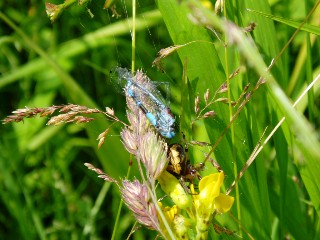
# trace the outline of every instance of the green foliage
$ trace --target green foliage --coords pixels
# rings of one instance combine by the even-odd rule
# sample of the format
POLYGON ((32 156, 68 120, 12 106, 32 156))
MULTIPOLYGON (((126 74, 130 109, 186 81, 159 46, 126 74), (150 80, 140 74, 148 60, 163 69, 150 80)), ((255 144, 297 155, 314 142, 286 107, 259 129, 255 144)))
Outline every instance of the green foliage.
MULTIPOLYGON (((175 130, 184 132, 188 141, 206 141, 212 145, 219 143, 210 156, 218 162, 226 175, 225 186, 227 190, 246 164, 262 136, 262 143, 281 120, 287 118, 248 168, 242 171, 243 176, 230 194, 237 198, 231 216, 217 217, 220 225, 234 231, 233 235, 222 234, 222 238, 282 239, 289 236, 295 239, 317 239, 319 235, 320 196, 319 89, 319 82, 305 95, 296 107, 292 106, 306 88, 319 74, 319 28, 317 24, 320 8, 316 9, 307 21, 305 17, 314 6, 315 1, 269 1, 262 0, 226 1, 223 14, 217 16, 212 8, 205 7, 197 1, 158 0, 156 5, 151 1, 138 1, 137 6, 135 55, 135 69, 143 68, 153 80, 171 82, 171 107, 179 123, 175 130), (228 91, 216 94, 217 101, 206 109, 215 111, 215 117, 199 120, 192 124, 194 118, 195 96, 200 95, 199 109, 203 109, 206 104, 202 96, 210 88, 211 98, 232 73, 242 65, 241 72, 230 80, 228 91), (164 73, 150 67, 159 50, 174 45, 184 45, 162 60, 164 73), (240 108, 243 97, 234 108, 230 101, 236 102, 242 94, 251 100, 240 108), (238 30, 248 26, 252 21, 256 24, 255 30, 248 33, 238 30), (269 74, 265 71, 274 58, 276 61, 269 74), (239 27, 235 27, 224 21, 222 15, 239 27), (264 76, 266 83, 259 85, 259 76, 264 76), (243 94, 248 83, 250 94, 243 94), (229 125, 232 116, 236 116, 233 123, 229 125), (300 31, 290 39, 296 30, 300 31)), ((99 167, 116 179, 125 178, 129 164, 129 157, 120 141, 121 124, 113 125, 102 148, 97 149, 97 136, 111 125, 103 115, 90 124, 45 126, 45 118, 25 119, 24 122, 1 126, 0 155, 0 239, 87 239, 110 238, 114 230, 116 239, 127 238, 135 221, 125 206, 121 211, 117 229, 114 228, 120 200, 118 188, 110 183, 105 183, 82 164, 89 162, 99 167)), ((61 9, 53 24, 47 16, 44 3, 11 1, 6 4, 0 2, 0 83, 1 99, 0 118, 4 118, 17 108, 32 107, 42 107, 72 103, 104 110, 105 106, 112 108, 120 119, 126 122, 124 97, 111 86, 107 72, 115 66, 131 67, 131 2, 117 1, 113 8, 103 9, 103 1, 78 1, 71 1, 61 9), (116 12, 122 17, 112 17, 116 12)), ((202 162, 213 147, 196 147, 190 146, 191 162, 202 162)), ((157 235, 153 232, 140 228, 132 236, 136 239, 149 239, 157 235)), ((216 171, 208 161, 203 175, 216 171)), ((135 161, 129 178, 138 177, 135 161)), ((183 141, 180 133, 172 142, 183 141)), ((211 239, 219 238, 212 228, 211 239)))

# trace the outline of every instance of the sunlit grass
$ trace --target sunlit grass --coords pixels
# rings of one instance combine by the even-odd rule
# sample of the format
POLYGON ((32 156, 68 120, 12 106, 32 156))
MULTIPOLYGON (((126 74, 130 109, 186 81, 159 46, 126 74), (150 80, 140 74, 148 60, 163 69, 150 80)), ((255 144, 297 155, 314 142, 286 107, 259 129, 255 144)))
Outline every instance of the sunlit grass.
MULTIPOLYGON (((317 239, 319 232, 318 220, 320 195, 319 151, 319 84, 304 92, 319 75, 319 29, 318 25, 319 7, 311 15, 309 19, 305 18, 314 6, 297 0, 291 3, 244 0, 232 5, 226 0, 225 12, 219 15, 205 5, 192 0, 182 4, 172 1, 142 2, 137 5, 135 59, 134 69, 143 67, 151 78, 160 81, 173 80, 172 108, 179 124, 176 128, 177 136, 172 142, 183 142, 182 131, 187 141, 205 141, 209 143, 203 147, 189 145, 191 162, 203 162, 209 152, 225 173, 225 192, 238 178, 237 185, 230 193, 236 200, 230 216, 218 216, 215 223, 225 229, 221 238, 282 239, 289 236, 295 239, 317 239), (217 100, 205 111, 214 111, 214 116, 196 121, 195 100, 199 95, 199 109, 205 108, 207 88, 217 100), (158 51, 165 48, 182 45, 162 60, 163 75, 151 66, 158 51), (231 78, 228 90, 215 95, 231 74, 240 67, 240 72, 231 78), (242 31, 253 22, 257 26, 250 32, 242 31), (262 146, 257 157, 251 158, 256 146, 262 146), (301 95, 305 94, 296 109, 292 106, 301 95), (223 21, 222 14, 231 22, 223 21), (239 100, 238 105, 231 105, 239 100)), ((110 238, 113 232, 120 200, 118 188, 106 184, 93 173, 87 170, 83 163, 90 162, 118 180, 126 176, 130 158, 120 141, 119 133, 123 124, 113 125, 100 151, 96 138, 111 124, 104 118, 99 118, 94 124, 66 125, 52 128, 44 126, 45 120, 39 118, 1 127, 0 158, 0 191, 2 212, 0 238, 44 239, 110 238)), ((5 5, 1 11, 0 63, 1 115, 2 120, 15 109, 27 107, 43 107, 72 103, 104 110, 105 106, 112 107, 121 121, 126 121, 124 97, 116 94, 106 80, 108 76, 85 62, 91 63, 108 71, 118 65, 132 67, 132 44, 130 32, 132 28, 131 3, 117 2, 117 12, 123 16, 119 19, 111 17, 112 11, 103 10, 99 3, 87 3, 86 8, 75 5, 63 11, 52 25, 45 15, 44 3, 27 7, 20 2, 5 5)), ((123 207, 116 228, 115 239, 127 238, 136 221, 127 209, 123 207)), ((140 228, 132 234, 138 239, 149 239, 155 237, 156 233, 140 228)), ((216 171, 208 159, 203 176, 216 171)), ((220 238, 211 226, 209 239, 220 238)), ((134 163, 130 179, 138 175, 137 167, 134 163)))

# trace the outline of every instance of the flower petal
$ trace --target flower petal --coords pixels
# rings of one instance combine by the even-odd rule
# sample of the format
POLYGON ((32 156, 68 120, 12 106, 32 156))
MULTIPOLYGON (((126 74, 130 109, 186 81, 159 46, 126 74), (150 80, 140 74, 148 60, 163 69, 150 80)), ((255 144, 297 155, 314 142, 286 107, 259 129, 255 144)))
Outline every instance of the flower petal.
POLYGON ((222 194, 220 194, 215 200, 215 206, 216 210, 220 213, 224 213, 230 210, 234 202, 234 197, 228 195, 222 194))
POLYGON ((213 202, 216 197, 219 196, 220 190, 220 188, 222 184, 224 179, 224 175, 223 172, 219 172, 221 173, 217 173, 211 174, 207 176, 200 180, 199 185, 200 195, 200 199, 213 202))

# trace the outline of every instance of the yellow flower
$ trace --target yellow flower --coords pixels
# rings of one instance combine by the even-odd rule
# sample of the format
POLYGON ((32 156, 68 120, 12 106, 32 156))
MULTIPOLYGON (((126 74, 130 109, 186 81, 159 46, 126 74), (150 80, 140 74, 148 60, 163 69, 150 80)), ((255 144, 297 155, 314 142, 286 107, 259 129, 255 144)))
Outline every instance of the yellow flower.
POLYGON ((219 172, 221 173, 216 173, 206 176, 200 180, 199 185, 199 195, 193 195, 194 205, 196 213, 196 219, 197 223, 196 227, 197 231, 197 239, 206 239, 207 237, 209 227, 214 212, 216 209, 219 213, 223 213, 229 211, 233 204, 234 198, 230 196, 220 193, 220 187, 222 186, 224 179, 224 172, 219 172))
MULTIPOLYGON (((163 207, 161 202, 159 202, 159 204, 162 210, 164 217, 165 217, 168 224, 176 239, 190 239, 189 235, 189 231, 192 226, 189 219, 186 218, 180 214, 180 209, 175 205, 172 207, 163 207)), ((160 222, 160 226, 163 232, 163 234, 169 238, 168 230, 166 229, 164 224, 161 218, 159 216, 160 222)))
MULTIPOLYGON (((178 179, 166 171, 164 171, 158 179, 162 189, 172 200, 176 204, 172 207, 161 207, 167 222, 168 223, 173 234, 175 235, 176 239, 208 239, 208 231, 212 221, 213 213, 223 213, 229 211, 233 205, 234 199, 233 197, 220 193, 220 189, 224 180, 224 174, 223 172, 211 174, 202 178, 199 183, 198 193, 195 192, 191 183, 190 188, 191 194, 187 193, 181 185, 178 179)), ((160 221, 161 228, 165 235, 168 234, 161 219, 160 221)))
POLYGON ((175 217, 179 212, 179 210, 177 206, 175 205, 172 207, 167 207, 169 206, 163 207, 161 202, 158 203, 162 209, 162 211, 169 225, 172 225, 173 223, 173 221, 175 217))

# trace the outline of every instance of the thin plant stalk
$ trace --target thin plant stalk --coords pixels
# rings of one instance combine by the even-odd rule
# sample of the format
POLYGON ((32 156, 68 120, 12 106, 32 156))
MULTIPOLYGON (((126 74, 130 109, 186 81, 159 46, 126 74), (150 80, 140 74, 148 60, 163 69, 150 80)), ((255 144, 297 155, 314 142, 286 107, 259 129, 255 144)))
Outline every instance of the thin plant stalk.
MULTIPOLYGON (((231 134, 232 148, 233 168, 234 176, 237 176, 238 170, 238 168, 236 158, 236 152, 235 135, 234 124, 231 124, 230 128, 231 134)), ((227 91, 228 99, 231 99, 231 95, 230 82, 229 73, 228 54, 227 47, 224 48, 225 52, 225 70, 227 78, 226 80, 227 82, 227 91)), ((236 190, 236 200, 237 216, 240 223, 241 221, 241 216, 240 199, 239 186, 237 181, 235 186, 236 190)), ((228 106, 229 110, 230 122, 232 121, 233 115, 233 108, 230 100, 228 106)), ((223 7, 224 7, 224 15, 225 19, 227 19, 227 15, 226 2, 223 7)), ((228 35, 225 36, 225 41, 224 46, 228 46, 228 35)), ((242 232, 240 227, 239 225, 240 236, 242 237, 242 232)))
MULTIPOLYGON (((115 223, 112 234, 111 240, 114 240, 116 235, 116 231, 118 226, 119 221, 122 208, 123 204, 123 199, 121 198, 118 209, 115 223)), ((132 156, 130 153, 130 165, 129 165, 126 178, 128 179, 130 175, 131 169, 132 156)))
POLYGON ((132 29, 132 68, 132 74, 134 74, 135 66, 135 57, 136 41, 136 1, 134 0, 132 0, 132 18, 133 22, 132 29))

